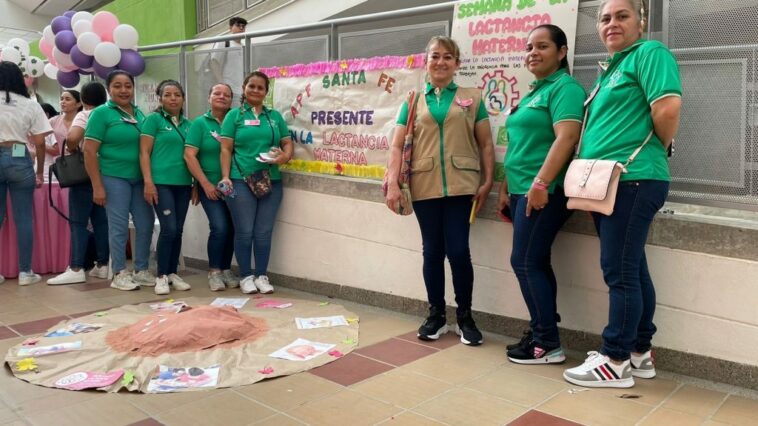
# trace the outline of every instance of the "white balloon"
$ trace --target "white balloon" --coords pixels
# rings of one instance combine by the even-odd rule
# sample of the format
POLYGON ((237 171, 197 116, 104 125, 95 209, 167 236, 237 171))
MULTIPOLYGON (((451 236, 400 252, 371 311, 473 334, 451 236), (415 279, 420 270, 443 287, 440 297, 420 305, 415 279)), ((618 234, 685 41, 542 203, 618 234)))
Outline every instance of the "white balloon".
POLYGON ((67 68, 76 67, 71 60, 69 54, 66 54, 60 51, 57 47, 53 47, 53 56, 59 67, 60 68, 67 68))
POLYGON ((86 32, 91 32, 92 30, 92 26, 91 21, 83 20, 81 20, 72 25, 72 27, 74 34, 78 37, 82 34, 86 32))
POLYGON ((99 36, 93 32, 85 32, 78 36, 77 41, 77 45, 80 51, 83 53, 91 56, 94 55, 95 49, 101 42, 101 40, 99 36))
POLYGON ((44 28, 43 33, 43 37, 50 45, 54 45, 55 39, 55 35, 52 30, 51 25, 48 25, 44 28))
POLYGON ((71 21, 72 27, 77 23, 81 21, 84 21, 91 22, 93 18, 92 14, 86 11, 80 11, 76 13, 71 17, 71 21))
POLYGON ((28 75, 35 78, 39 77, 43 74, 45 65, 43 61, 39 58, 34 56, 27 57, 27 66, 26 70, 28 75))
POLYGON ((44 74, 49 78, 54 80, 58 80, 57 79, 58 68, 55 66, 49 63, 47 63, 44 67, 44 74))
POLYGON ((23 56, 29 56, 29 47, 28 42, 20 38, 11 38, 6 45, 7 46, 13 47, 20 51, 23 56))
POLYGON ((111 42, 102 42, 95 48, 94 55, 95 59, 98 63, 104 67, 112 67, 118 64, 121 58, 121 52, 117 45, 111 42))
POLYGON ((136 29, 132 26, 128 24, 121 24, 116 27, 113 31, 113 38, 114 42, 119 48, 124 49, 133 49, 137 47, 138 41, 138 33, 136 29))
POLYGON ((10 46, 7 46, 3 48, 1 56, 2 61, 12 62, 18 65, 21 61, 21 52, 18 50, 10 46))

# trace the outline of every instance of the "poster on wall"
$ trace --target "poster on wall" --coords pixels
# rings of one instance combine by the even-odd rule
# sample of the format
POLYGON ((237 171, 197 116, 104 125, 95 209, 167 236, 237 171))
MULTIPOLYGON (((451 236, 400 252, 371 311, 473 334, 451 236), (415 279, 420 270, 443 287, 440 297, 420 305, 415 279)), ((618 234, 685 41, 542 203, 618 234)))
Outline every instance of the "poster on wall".
POLYGON ((459 45, 461 52, 461 64, 455 81, 460 85, 481 88, 485 106, 489 114, 496 154, 496 180, 502 181, 504 173, 502 165, 507 148, 507 136, 505 130, 507 115, 511 108, 517 106, 521 98, 525 96, 534 77, 525 67, 526 44, 529 31, 542 24, 553 24, 561 28, 568 35, 568 63, 573 66, 578 0, 475 0, 457 4, 455 8, 451 35, 459 45))
POLYGON ((424 54, 344 60, 260 69, 273 80, 267 102, 284 115, 295 147, 295 157, 283 169, 379 179, 383 176, 398 110, 403 101, 407 99, 409 91, 424 88, 424 54))

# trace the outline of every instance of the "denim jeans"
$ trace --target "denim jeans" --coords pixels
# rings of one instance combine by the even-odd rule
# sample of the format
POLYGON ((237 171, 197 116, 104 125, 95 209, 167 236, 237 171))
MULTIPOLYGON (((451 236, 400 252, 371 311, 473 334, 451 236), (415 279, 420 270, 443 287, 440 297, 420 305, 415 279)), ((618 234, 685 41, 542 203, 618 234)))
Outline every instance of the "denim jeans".
POLYGON ((33 246, 33 228, 32 224, 33 210, 33 195, 36 183, 34 170, 31 157, 27 149, 24 157, 12 157, 12 147, 0 147, 0 227, 5 219, 7 191, 11 193, 13 217, 16 227, 19 262, 19 272, 30 272, 33 246))
POLYGON ((176 273, 182 246, 182 234, 191 196, 191 186, 183 185, 167 185, 157 184, 156 188, 158 196, 158 203, 154 206, 156 214, 160 223, 160 231, 157 244, 157 272, 158 276, 176 273))
POLYGON ((71 252, 70 267, 74 269, 85 268, 90 265, 85 265, 89 239, 88 222, 92 223, 98 265, 107 265, 110 257, 108 234, 108 221, 105 208, 92 202, 93 190, 89 183, 69 187, 69 223, 71 234, 71 252))
POLYGON ((549 347, 560 346, 557 307, 557 281, 551 263, 551 247, 560 229, 573 212, 566 208, 567 199, 561 187, 556 187, 555 193, 549 195, 548 204, 541 210, 532 210, 530 216, 526 216, 527 199, 525 195, 510 195, 510 202, 513 224, 513 244, 510 261, 514 272, 518 279, 522 294, 530 315, 530 327, 536 342, 549 347))
POLYGON ((210 269, 214 269, 225 270, 230 269, 232 258, 234 251, 234 227, 229 209, 223 200, 210 200, 201 188, 199 194, 200 201, 208 219, 210 231, 207 243, 207 251, 209 266, 210 269))
POLYGON ((423 247, 423 275, 428 297, 429 305, 445 308, 445 284, 444 259, 447 257, 451 267, 458 314, 471 308, 474 276, 469 247, 469 219, 472 206, 472 195, 447 197, 412 202, 420 228, 423 247))
POLYGON ((129 214, 131 214, 136 233, 135 251, 132 255, 134 260, 134 271, 148 270, 149 254, 154 224, 154 217, 152 207, 144 200, 144 184, 142 179, 127 179, 103 175, 102 182, 106 192, 106 202, 105 206, 109 228, 109 242, 113 273, 116 274, 126 269, 126 261, 125 250, 128 236, 129 214))
POLYGON ((656 330, 653 320, 656 302, 655 291, 648 269, 645 254, 645 245, 649 229, 655 215, 662 207, 668 194, 669 183, 665 181, 643 180, 637 181, 620 182, 613 214, 608 216, 593 212, 594 223, 600 239, 601 265, 605 281, 609 288, 609 323, 602 332, 603 342, 601 352, 616 360, 625 360, 630 358, 630 352, 645 352, 650 349, 652 337, 656 330))
POLYGON ((230 211, 235 231, 234 249, 241 277, 266 275, 270 256, 272 235, 277 213, 283 197, 283 186, 281 180, 272 180, 272 192, 267 196, 260 199, 256 198, 243 180, 233 179, 233 186, 237 195, 233 198, 229 197, 225 200, 230 211), (253 254, 255 262, 255 271, 251 267, 251 250, 253 254))

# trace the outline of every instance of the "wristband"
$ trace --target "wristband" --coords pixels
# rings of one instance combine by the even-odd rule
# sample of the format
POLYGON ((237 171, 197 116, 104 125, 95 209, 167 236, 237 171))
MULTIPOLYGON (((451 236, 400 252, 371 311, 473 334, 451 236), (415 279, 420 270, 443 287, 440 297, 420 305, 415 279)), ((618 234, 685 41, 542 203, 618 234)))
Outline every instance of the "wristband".
POLYGON ((532 187, 539 190, 548 190, 548 185, 542 184, 535 181, 535 182, 532 183, 532 187))

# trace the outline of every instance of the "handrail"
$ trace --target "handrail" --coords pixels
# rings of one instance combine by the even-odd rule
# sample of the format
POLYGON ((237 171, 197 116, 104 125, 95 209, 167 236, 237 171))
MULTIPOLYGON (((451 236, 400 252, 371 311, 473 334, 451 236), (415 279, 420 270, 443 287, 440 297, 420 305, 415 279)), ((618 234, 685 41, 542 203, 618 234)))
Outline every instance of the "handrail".
POLYGON ((437 4, 420 6, 351 17, 338 18, 307 24, 254 31, 195 39, 164 43, 138 47, 138 51, 146 51, 197 45, 230 40, 239 40, 254 37, 258 37, 306 31, 315 29, 328 28, 334 25, 354 24, 374 21, 386 18, 394 18, 418 15, 426 13, 444 11, 452 8, 463 1, 450 1, 437 4))

